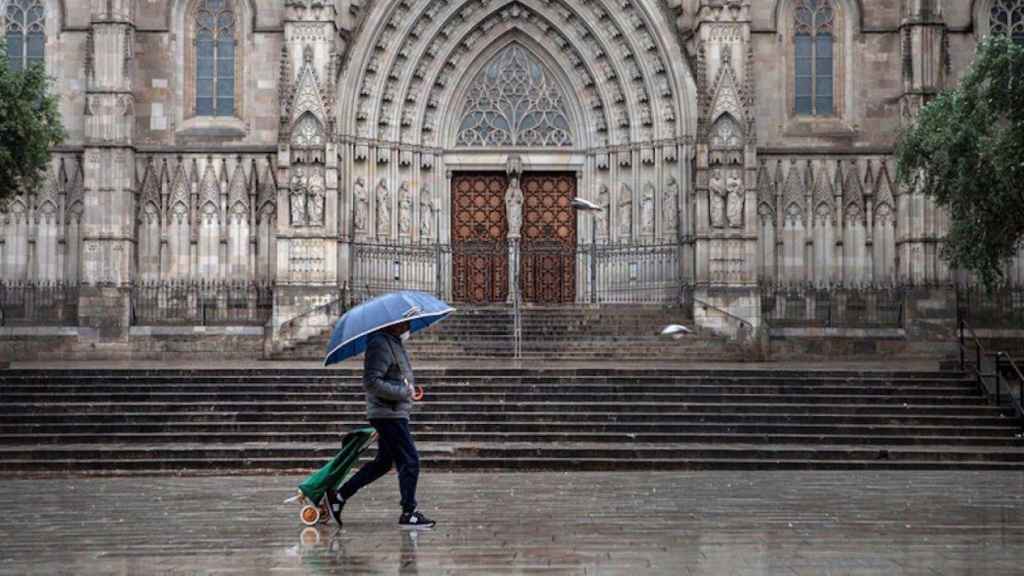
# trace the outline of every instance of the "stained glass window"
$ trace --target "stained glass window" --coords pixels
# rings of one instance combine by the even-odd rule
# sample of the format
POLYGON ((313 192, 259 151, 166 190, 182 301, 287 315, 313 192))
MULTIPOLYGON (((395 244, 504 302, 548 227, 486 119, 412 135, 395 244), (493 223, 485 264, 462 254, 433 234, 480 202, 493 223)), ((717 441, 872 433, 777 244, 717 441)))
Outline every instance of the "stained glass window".
POLYGON ((234 114, 235 91, 235 17, 230 0, 201 0, 197 3, 195 15, 196 94, 196 114, 200 116, 230 116, 234 114))
POLYGON ((11 68, 15 70, 21 70, 35 64, 44 62, 45 52, 45 8, 40 0, 10 0, 7 6, 5 16, 6 38, 6 47, 11 68))
POLYGON ((831 0, 797 0, 795 12, 795 112, 800 115, 831 116, 834 111, 834 11, 831 0))
POLYGON ((1007 34, 1017 43, 1024 44, 1024 0, 994 0, 991 9, 990 29, 993 34, 1007 34))
POLYGON ((458 146, 523 146, 556 147, 572 146, 573 140, 564 97, 560 89, 547 70, 527 49, 512 43, 498 53, 477 76, 468 90, 463 105, 463 113, 457 140, 458 146))

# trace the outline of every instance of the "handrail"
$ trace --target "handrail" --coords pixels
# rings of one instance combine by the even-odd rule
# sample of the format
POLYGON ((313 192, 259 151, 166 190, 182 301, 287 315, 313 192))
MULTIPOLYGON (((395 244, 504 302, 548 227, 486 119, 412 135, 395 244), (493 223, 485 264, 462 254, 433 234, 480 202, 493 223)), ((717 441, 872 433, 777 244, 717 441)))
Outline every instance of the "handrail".
POLYGON ((280 327, 280 331, 290 330, 294 325, 303 319, 321 313, 332 313, 337 316, 346 309, 344 301, 346 296, 346 290, 342 287, 340 296, 322 305, 315 307, 297 315, 282 323, 280 327))
POLYGON ((1015 399, 1009 389, 1009 382, 1007 382, 1007 389, 1010 403, 1018 417, 1024 420, 1024 374, 1006 351, 986 352, 976 333, 966 320, 960 319, 958 329, 958 335, 960 354, 960 368, 963 372, 966 367, 965 355, 968 349, 965 339, 965 331, 969 332, 974 345, 975 359, 974 371, 979 388, 984 395, 988 396, 988 390, 984 383, 984 377, 993 375, 995 383, 995 404, 999 407, 1002 403, 1002 394, 1001 390, 1003 377, 1001 369, 1004 361, 1016 374, 1018 381, 1018 395, 1015 399), (982 357, 992 357, 996 360, 993 373, 989 374, 982 371, 982 357))
POLYGON ((712 309, 740 322, 748 327, 753 331, 755 326, 749 321, 739 316, 712 304, 695 297, 693 299, 694 303, 712 309))
POLYGON ((1009 382, 1007 382, 1008 394, 1011 405, 1017 414, 1018 418, 1024 419, 1024 388, 1024 374, 1006 351, 997 353, 996 362, 997 386, 997 395, 998 393, 998 383, 1002 376, 1001 366, 1003 361, 1007 362, 1008 366, 1015 372, 1018 383, 1018 395, 1015 399, 1009 389, 1009 382))

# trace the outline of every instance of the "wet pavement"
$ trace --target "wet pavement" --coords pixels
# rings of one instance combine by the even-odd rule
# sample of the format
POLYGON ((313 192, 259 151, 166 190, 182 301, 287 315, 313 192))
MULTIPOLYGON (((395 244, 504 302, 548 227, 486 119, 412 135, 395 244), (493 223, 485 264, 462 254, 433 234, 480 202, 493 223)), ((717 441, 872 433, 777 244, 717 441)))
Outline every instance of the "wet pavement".
POLYGON ((241 477, 155 477, 0 479, 0 575, 46 574, 103 575, 323 574, 474 574, 859 575, 961 575, 1020 574, 1024 568, 1024 473, 762 472, 456 474, 425 471, 420 481, 421 509, 440 523, 434 531, 412 534, 397 528, 397 480, 392 474, 367 488, 347 505, 344 531, 331 525, 303 530, 296 505, 282 504, 300 478, 279 476, 241 477))

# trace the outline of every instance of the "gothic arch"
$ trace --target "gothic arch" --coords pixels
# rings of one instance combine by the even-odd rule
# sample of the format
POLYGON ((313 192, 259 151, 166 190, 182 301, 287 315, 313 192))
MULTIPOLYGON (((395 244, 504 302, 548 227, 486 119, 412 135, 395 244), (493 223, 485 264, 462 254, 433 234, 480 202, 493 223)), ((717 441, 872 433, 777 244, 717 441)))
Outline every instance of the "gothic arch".
POLYGON ((582 86, 592 82, 596 100, 575 103, 581 108, 604 111, 609 145, 660 139, 692 137, 696 130, 696 89, 685 59, 670 56, 679 53, 678 38, 661 19, 651 17, 650 12, 659 10, 648 1, 630 4, 597 0, 585 7, 565 0, 514 0, 453 2, 446 5, 435 2, 419 2, 414 6, 394 0, 374 4, 363 26, 364 40, 354 42, 346 78, 339 82, 339 101, 354 103, 347 110, 339 110, 340 133, 362 138, 431 145, 423 135, 423 127, 445 128, 437 119, 442 94, 449 95, 458 82, 447 79, 441 71, 464 73, 462 62, 476 62, 482 50, 477 41, 516 30, 532 37, 543 50, 532 50, 560 63, 551 69, 569 73, 578 99, 582 86))
MULTIPOLYGON (((174 0, 166 4, 165 18, 167 29, 172 31, 179 30, 178 25, 180 23, 182 14, 189 5, 193 4, 194 0, 174 0)), ((257 4, 256 0, 235 0, 235 4, 243 4, 245 9, 245 17, 249 20, 248 29, 250 33, 256 29, 257 21, 257 4)))
MULTIPOLYGON (((853 43, 862 31, 863 15, 861 0, 830 0, 833 6, 835 23, 834 56, 834 119, 847 126, 854 124, 856 109, 854 80, 856 76, 856 67, 857 51, 853 43)), ((794 31, 794 5, 797 0, 777 0, 773 14, 773 26, 784 48, 786 74, 778 75, 785 83, 780 93, 785 94, 785 112, 783 117, 792 120, 796 118, 795 107, 795 81, 793 77, 795 64, 795 57, 793 45, 794 31)))
POLYGON ((202 0, 174 0, 168 6, 172 46, 175 56, 174 93, 175 127, 177 132, 207 132, 226 135, 230 138, 236 138, 244 135, 248 124, 247 113, 251 106, 254 92, 253 81, 246 62, 253 51, 256 11, 254 0, 224 0, 231 3, 236 15, 235 19, 237 42, 235 49, 235 108, 233 116, 223 117, 199 117, 195 111, 195 64, 192 50, 194 26, 190 19, 195 7, 202 0))
MULTIPOLYGON (((833 4, 837 6, 839 10, 844 11, 844 17, 849 25, 849 31, 853 34, 859 34, 863 29, 863 0, 833 0, 833 4)), ((780 32, 780 26, 784 26, 787 18, 792 6, 793 0, 775 0, 774 7, 771 12, 772 16, 771 29, 777 32, 780 32)))
MULTIPOLYGON (((66 14, 66 8, 64 0, 41 0, 46 12, 45 17, 45 62, 48 75, 57 78, 62 78, 63 51, 60 45, 60 36, 67 21, 66 14)), ((10 0, 0 0, 0 39, 2 39, 6 31, 4 23, 7 5, 10 0)))
MULTIPOLYGON (((991 29, 991 14, 993 6, 996 0, 972 0, 972 4, 971 15, 973 28, 976 38, 980 39, 988 35, 991 29)), ((1018 2, 1018 4, 1024 7, 1024 3, 1018 2)))
POLYGON ((439 142, 445 147, 454 147, 461 118, 464 111, 463 105, 467 92, 482 70, 500 53, 511 45, 521 46, 542 64, 560 90, 561 95, 565 98, 565 106, 569 114, 569 122, 574 141, 569 149, 587 148, 591 141, 580 105, 580 94, 573 88, 559 62, 555 61, 545 49, 534 42, 528 37, 516 31, 508 31, 485 49, 475 55, 471 65, 466 68, 464 73, 445 99, 450 104, 438 122, 442 135, 439 142))

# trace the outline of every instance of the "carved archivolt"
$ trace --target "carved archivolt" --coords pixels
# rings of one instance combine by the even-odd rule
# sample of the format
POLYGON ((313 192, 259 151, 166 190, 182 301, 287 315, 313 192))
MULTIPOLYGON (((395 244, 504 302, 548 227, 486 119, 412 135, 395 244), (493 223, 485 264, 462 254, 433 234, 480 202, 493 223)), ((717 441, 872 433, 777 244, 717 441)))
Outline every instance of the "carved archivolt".
POLYGON ((565 0, 467 0, 410 0, 373 5, 364 28, 369 36, 353 45, 361 47, 355 65, 348 69, 353 77, 342 83, 355 90, 351 115, 345 119, 344 131, 360 137, 434 145, 452 144, 441 136, 447 128, 442 121, 457 125, 463 118, 449 117, 448 103, 459 100, 456 93, 465 70, 504 33, 534 41, 559 67, 549 72, 565 76, 564 84, 576 87, 576 94, 567 96, 579 104, 590 129, 585 132, 590 141, 573 145, 600 146, 657 138, 685 136, 691 127, 676 120, 687 118, 676 87, 690 78, 675 78, 666 64, 669 60, 657 37, 672 38, 666 32, 654 32, 657 25, 641 3, 600 0, 569 1, 565 0))

